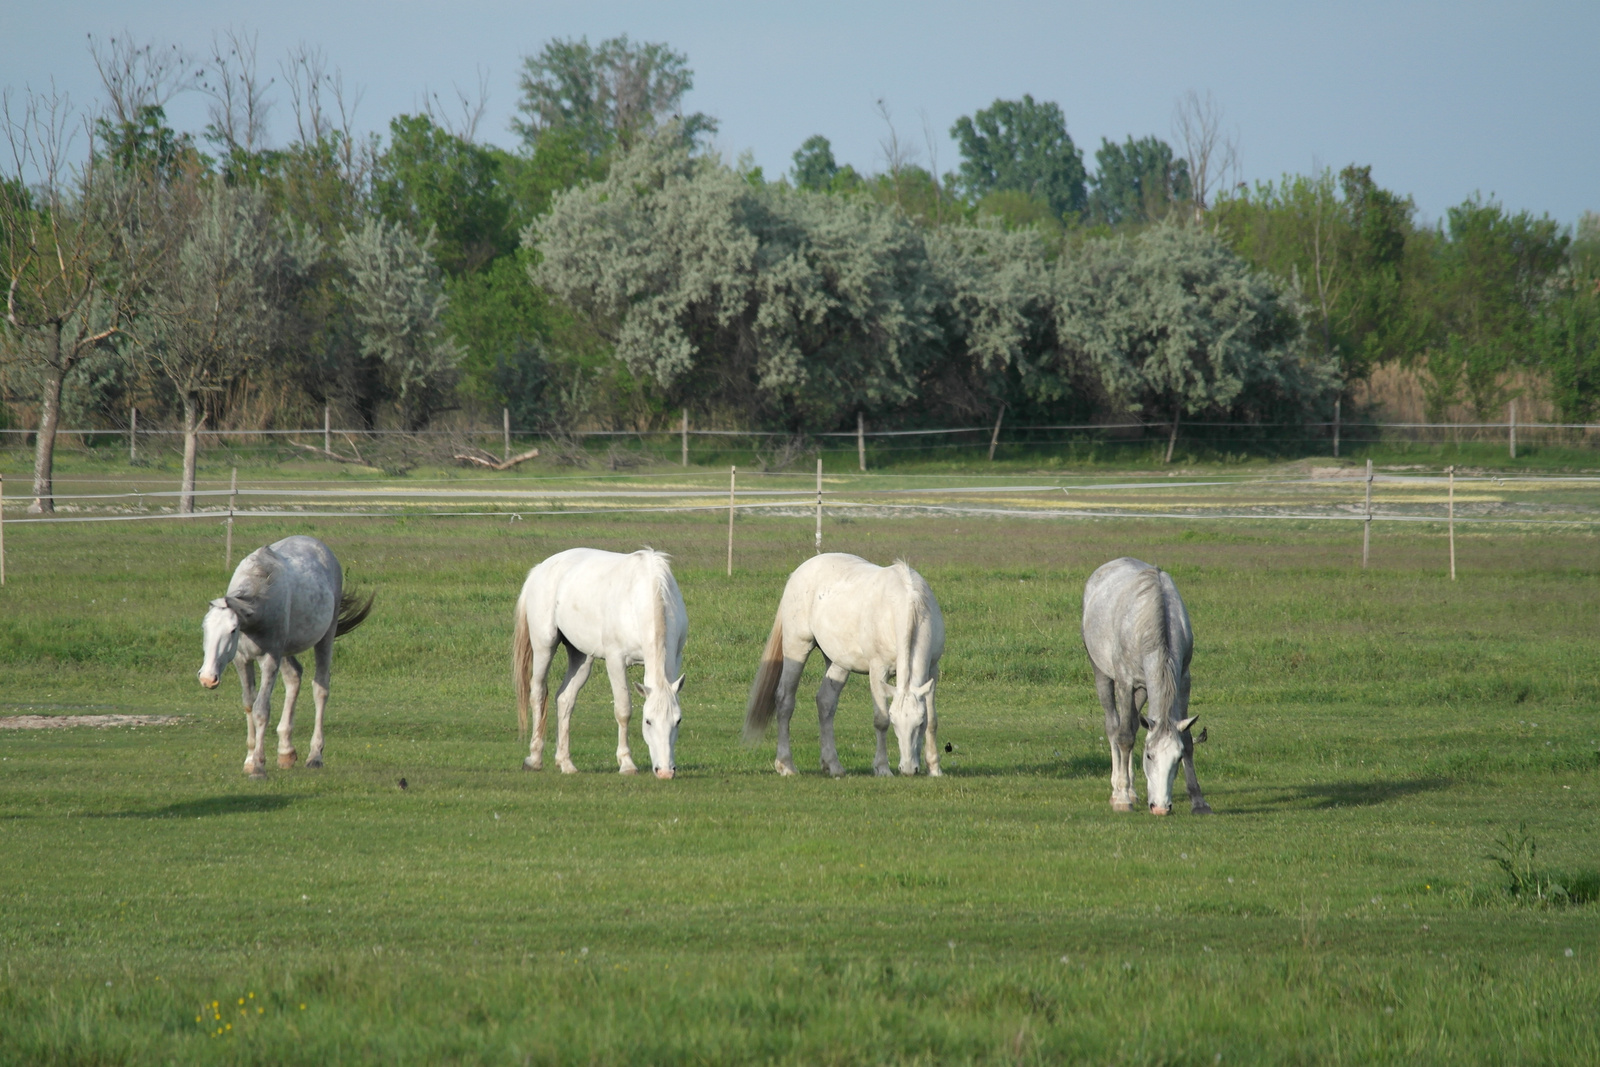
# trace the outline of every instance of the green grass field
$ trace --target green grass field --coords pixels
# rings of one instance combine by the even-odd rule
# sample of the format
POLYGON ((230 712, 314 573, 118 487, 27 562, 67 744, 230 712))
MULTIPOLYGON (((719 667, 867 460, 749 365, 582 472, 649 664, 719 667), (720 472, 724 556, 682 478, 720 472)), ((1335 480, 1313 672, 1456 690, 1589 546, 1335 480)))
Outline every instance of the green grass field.
POLYGON ((203 522, 6 527, 10 583, 0 593, 0 714, 181 714, 178 726, 0 731, 0 1063, 881 1063, 1600 1063, 1600 700, 1600 538, 1545 528, 1458 532, 1461 581, 1447 580, 1440 529, 1380 527, 1364 573, 1355 524, 916 518, 829 519, 825 548, 912 561, 938 593, 950 631, 939 700, 946 778, 873 780, 869 697, 860 678, 847 687, 837 723, 848 778, 828 780, 817 769, 813 661, 795 721, 798 780, 773 773, 771 747, 739 743, 745 691, 787 571, 812 553, 808 519, 740 517, 736 574, 723 575, 724 516, 246 520, 234 553, 297 531, 323 536, 378 603, 368 624, 338 644, 325 767, 246 780, 236 680, 209 694, 197 686, 200 613, 225 586, 221 530, 203 522), (608 687, 595 676, 575 715, 576 776, 523 773, 508 667, 509 610, 528 566, 577 543, 626 551, 646 543, 671 552, 692 621, 676 781, 616 775, 608 687), (1166 565, 1185 593, 1197 635, 1193 708, 1210 731, 1197 762, 1215 817, 1116 815, 1109 810, 1109 757, 1077 627, 1082 582, 1098 563, 1124 553, 1166 565), (1523 824, 1538 846, 1532 874, 1567 891, 1552 904, 1514 899, 1489 854, 1523 824))

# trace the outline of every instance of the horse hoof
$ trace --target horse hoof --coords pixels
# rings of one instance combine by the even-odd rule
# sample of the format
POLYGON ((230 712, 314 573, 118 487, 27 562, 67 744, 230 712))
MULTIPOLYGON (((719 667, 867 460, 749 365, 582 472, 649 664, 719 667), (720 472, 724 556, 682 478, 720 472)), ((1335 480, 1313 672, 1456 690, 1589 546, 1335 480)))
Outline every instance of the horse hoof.
POLYGON ((780 775, 785 777, 794 776, 798 773, 793 765, 780 760, 774 763, 775 768, 780 775))
POLYGON ((574 774, 578 773, 578 769, 572 762, 568 761, 560 763, 560 769, 563 774, 574 774))
POLYGON ((943 776, 942 771, 937 764, 933 765, 930 765, 927 771, 927 775, 930 777, 938 777, 943 776))
POLYGON ((635 776, 637 773, 637 766, 630 764, 619 767, 619 774, 626 776, 635 776))
POLYGON ((297 762, 297 753, 291 749, 289 752, 278 754, 277 761, 278 768, 286 770, 292 768, 297 762))
POLYGON ((247 768, 246 773, 249 778, 253 780, 264 780, 268 777, 265 769, 257 768, 247 768))
POLYGON ((1213 809, 1203 801, 1192 804, 1192 813, 1198 815, 1204 815, 1213 814, 1213 809))
POLYGON ((845 771, 841 764, 835 764, 833 765, 825 765, 823 769, 825 773, 834 778, 841 778, 845 776, 845 771))
POLYGON ((306 762, 306 768, 318 769, 323 767, 323 758, 319 755, 312 755, 306 762))
POLYGON ((541 771, 543 766, 541 759, 536 759, 532 757, 528 757, 523 761, 521 766, 524 771, 541 771))
POLYGON ((891 777, 892 773, 890 769, 887 765, 874 765, 874 777, 891 777))
POLYGON ((1131 812, 1135 811, 1135 803, 1124 800, 1114 800, 1111 801, 1112 810, 1118 812, 1131 812))

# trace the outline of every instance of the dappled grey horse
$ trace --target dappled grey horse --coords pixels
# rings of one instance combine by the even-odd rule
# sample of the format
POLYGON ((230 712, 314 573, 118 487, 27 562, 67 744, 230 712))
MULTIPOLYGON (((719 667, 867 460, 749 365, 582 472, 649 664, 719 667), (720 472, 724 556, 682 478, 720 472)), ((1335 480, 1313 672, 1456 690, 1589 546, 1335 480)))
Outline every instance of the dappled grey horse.
POLYGON ((344 590, 341 566, 326 545, 314 537, 296 535, 255 550, 238 564, 225 596, 212 601, 203 622, 204 660, 198 673, 201 686, 215 690, 225 665, 231 660, 238 671, 247 723, 247 753, 243 770, 252 777, 265 777, 264 737, 270 716, 270 702, 276 676, 281 669, 285 683, 285 704, 279 723, 278 766, 291 768, 298 757, 292 745, 293 713, 301 682, 301 666, 294 655, 315 648, 315 724, 307 767, 323 765, 324 723, 334 639, 356 628, 368 616, 372 603, 344 590), (255 687, 255 663, 261 663, 260 688, 255 687))
POLYGON ((1082 634, 1091 661, 1113 760, 1111 806, 1118 811, 1134 811, 1138 801, 1132 773, 1132 749, 1139 724, 1146 729, 1144 764, 1150 812, 1161 815, 1170 813, 1173 780, 1181 760, 1193 812, 1200 815, 1212 812, 1201 793, 1194 767, 1191 728, 1198 716, 1187 716, 1193 636, 1185 606, 1170 576, 1155 566, 1125 556, 1107 563, 1091 574, 1084 591, 1082 634))

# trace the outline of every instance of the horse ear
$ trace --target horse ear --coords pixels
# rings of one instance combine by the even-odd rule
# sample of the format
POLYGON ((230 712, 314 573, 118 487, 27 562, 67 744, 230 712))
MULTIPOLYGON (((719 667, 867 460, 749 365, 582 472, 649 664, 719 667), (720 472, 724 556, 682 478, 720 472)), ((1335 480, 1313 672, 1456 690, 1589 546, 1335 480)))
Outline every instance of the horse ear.
POLYGON ((641 682, 634 682, 633 684, 635 689, 641 697, 645 697, 648 698, 650 690, 648 686, 641 682))
POLYGON ((213 609, 217 609, 222 610, 226 609, 230 606, 225 598, 217 598, 210 601, 208 606, 213 609))
POLYGON ((1176 725, 1176 730, 1180 733, 1189 729, 1198 718, 1198 714, 1179 721, 1176 725))
POLYGON ((935 681, 931 678, 921 685, 912 687, 912 691, 913 695, 919 698, 926 697, 931 691, 935 681))
POLYGON ((686 673, 681 675, 676 681, 672 683, 672 688, 674 695, 676 695, 681 692, 683 686, 686 678, 686 673))
POLYGON ((242 622, 248 622, 253 618, 257 610, 255 604, 251 601, 232 596, 223 598, 226 606, 232 609, 242 622))
POLYGON ((1140 725, 1147 730, 1153 729, 1148 718, 1141 714, 1139 718, 1140 725))

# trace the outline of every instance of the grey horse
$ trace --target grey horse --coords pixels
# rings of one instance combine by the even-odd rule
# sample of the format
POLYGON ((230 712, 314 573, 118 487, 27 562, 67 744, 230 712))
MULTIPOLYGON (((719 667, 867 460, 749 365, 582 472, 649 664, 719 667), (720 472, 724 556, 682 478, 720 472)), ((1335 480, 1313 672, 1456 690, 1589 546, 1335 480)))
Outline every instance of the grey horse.
POLYGON ((1181 760, 1193 813, 1208 814, 1212 811, 1202 796, 1194 768, 1191 728, 1199 716, 1187 716, 1193 636, 1185 606, 1169 574, 1152 565, 1125 556, 1102 565, 1087 581, 1084 593, 1082 635, 1093 669, 1097 691, 1105 713, 1105 728, 1113 759, 1111 806, 1118 811, 1134 811, 1138 801, 1133 779, 1132 749, 1139 724, 1146 729, 1144 764, 1150 813, 1169 815, 1176 769, 1181 760))
POLYGON ((324 725, 334 640, 364 622, 374 602, 344 591, 341 567, 329 547, 314 537, 295 535, 255 550, 238 564, 224 597, 211 601, 203 621, 204 659, 198 674, 200 685, 215 690, 230 659, 238 671, 247 723, 247 752, 243 770, 253 778, 265 777, 264 737, 270 716, 270 701, 277 673, 284 672, 285 704, 279 723, 278 767, 291 768, 298 757, 292 745, 293 713, 303 674, 295 654, 315 648, 315 724, 307 767, 323 765, 324 725), (255 663, 261 664, 260 688, 255 687, 255 663))

